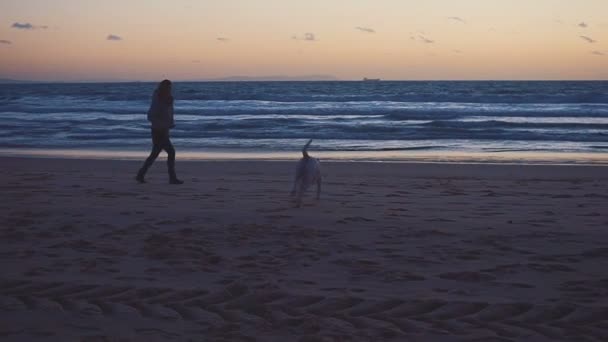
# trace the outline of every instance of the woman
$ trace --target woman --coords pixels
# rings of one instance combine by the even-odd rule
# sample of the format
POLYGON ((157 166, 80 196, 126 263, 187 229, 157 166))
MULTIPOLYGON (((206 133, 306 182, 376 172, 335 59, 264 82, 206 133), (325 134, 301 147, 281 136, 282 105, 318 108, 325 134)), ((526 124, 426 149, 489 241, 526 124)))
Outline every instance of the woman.
POLYGON ((136 179, 139 183, 145 183, 144 176, 148 169, 153 163, 163 149, 167 152, 168 156, 167 162, 169 175, 169 180, 170 184, 183 184, 183 182, 177 178, 175 171, 175 150, 170 140, 169 130, 174 127, 174 111, 173 104, 174 100, 171 91, 171 81, 167 80, 163 80, 158 86, 153 95, 150 108, 147 114, 148 121, 151 121, 151 131, 153 146, 150 154, 137 174, 136 179))

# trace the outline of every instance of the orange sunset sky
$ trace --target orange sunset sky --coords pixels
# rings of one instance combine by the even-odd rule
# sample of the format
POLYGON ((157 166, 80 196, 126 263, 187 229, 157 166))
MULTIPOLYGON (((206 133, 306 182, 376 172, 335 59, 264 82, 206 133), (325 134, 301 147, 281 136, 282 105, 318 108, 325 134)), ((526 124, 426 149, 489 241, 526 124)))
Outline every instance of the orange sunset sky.
POLYGON ((105 80, 156 80, 164 77, 179 80, 196 80, 231 76, 308 75, 329 75, 345 80, 372 77, 409 80, 428 79, 608 79, 608 0, 339 0, 224 0, 220 1, 186 0, 163 1, 157 0, 0 0, 0 78, 54 81, 105 80))

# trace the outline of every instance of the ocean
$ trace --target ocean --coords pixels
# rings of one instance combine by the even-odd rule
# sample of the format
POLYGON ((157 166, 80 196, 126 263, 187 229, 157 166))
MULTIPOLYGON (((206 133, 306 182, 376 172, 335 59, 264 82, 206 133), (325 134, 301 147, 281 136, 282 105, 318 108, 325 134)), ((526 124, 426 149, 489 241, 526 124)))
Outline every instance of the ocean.
MULTIPOLYGON (((176 128, 172 131, 172 140, 178 152, 196 153, 210 151, 268 153, 298 151, 308 138, 314 140, 311 150, 336 155, 367 155, 404 156, 427 152, 437 156, 464 153, 499 157, 505 153, 538 153, 605 156, 608 151, 608 81, 417 81, 337 82, 174 82, 176 128)), ((37 84, 0 84, 0 150, 5 151, 47 150, 104 152, 106 156, 131 152, 146 154, 150 147, 150 132, 146 114, 155 83, 43 83, 37 84)))

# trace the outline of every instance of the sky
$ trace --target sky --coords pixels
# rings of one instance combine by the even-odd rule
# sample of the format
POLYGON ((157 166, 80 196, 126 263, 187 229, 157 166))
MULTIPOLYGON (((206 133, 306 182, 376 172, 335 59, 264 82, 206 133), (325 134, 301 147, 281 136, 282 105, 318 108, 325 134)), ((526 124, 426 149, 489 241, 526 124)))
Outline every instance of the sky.
POLYGON ((0 78, 53 81, 156 80, 166 78, 177 80, 197 80, 232 76, 309 75, 331 75, 339 79, 356 80, 364 77, 401 80, 433 80, 608 79, 608 0, 284 0, 0 0, 0 78))

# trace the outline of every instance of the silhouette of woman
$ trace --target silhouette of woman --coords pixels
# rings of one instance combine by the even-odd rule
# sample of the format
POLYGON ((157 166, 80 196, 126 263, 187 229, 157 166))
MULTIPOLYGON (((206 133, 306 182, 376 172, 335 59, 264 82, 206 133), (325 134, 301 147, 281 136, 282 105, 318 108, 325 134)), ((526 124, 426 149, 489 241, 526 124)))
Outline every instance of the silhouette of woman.
POLYGON ((149 110, 146 116, 151 123, 151 133, 153 145, 152 150, 150 154, 137 174, 136 179, 139 183, 145 183, 144 177, 147 171, 163 149, 167 152, 168 157, 167 162, 170 184, 183 184, 183 182, 177 178, 175 171, 175 150, 171 142, 169 133, 170 129, 174 127, 174 109, 173 104, 174 100, 171 91, 171 81, 167 80, 162 80, 154 92, 149 110))

